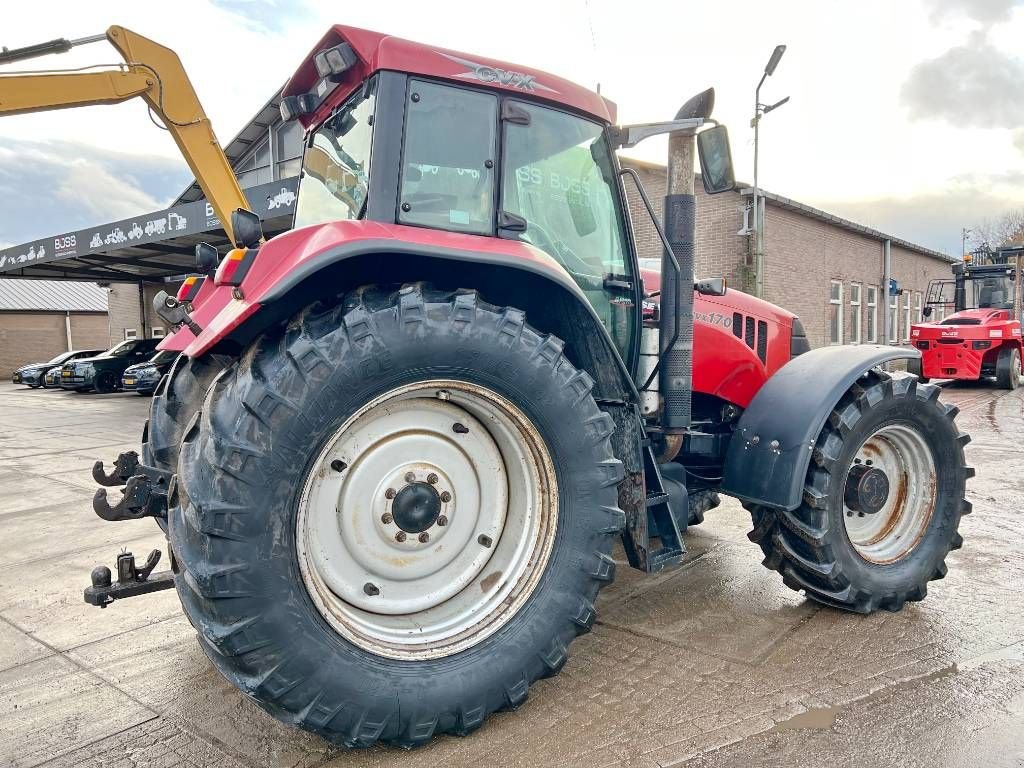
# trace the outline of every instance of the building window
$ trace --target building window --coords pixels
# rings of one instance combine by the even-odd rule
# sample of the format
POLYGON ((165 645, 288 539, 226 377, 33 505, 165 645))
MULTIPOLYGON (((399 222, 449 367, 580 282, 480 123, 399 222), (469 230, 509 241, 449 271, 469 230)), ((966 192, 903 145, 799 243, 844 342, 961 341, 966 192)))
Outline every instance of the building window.
POLYGON ((877 287, 872 285, 867 286, 866 305, 866 341, 869 343, 877 343, 878 339, 877 330, 877 287))
POLYGON ((850 283, 850 343, 855 344, 861 344, 861 326, 862 322, 861 309, 861 295, 862 287, 860 283, 850 283))
POLYGON ((833 345, 843 344, 843 314, 842 310, 843 298, 843 285, 841 281, 831 280, 830 285, 829 314, 829 343, 833 345))
POLYGON ((129 329, 127 327, 124 331, 124 339, 128 340, 137 339, 137 330, 133 328, 129 329))
POLYGON ((910 338, 910 327, 912 323, 912 292, 908 290, 904 292, 904 311, 903 338, 903 342, 909 342, 910 338))
POLYGON ((152 327, 152 338, 165 338, 165 328, 161 327, 152 327))
POLYGON ((261 139, 256 148, 242 161, 235 168, 240 187, 247 188, 272 181, 270 142, 268 138, 261 139))
POLYGON ((298 121, 290 121, 285 123, 279 123, 274 130, 275 140, 275 163, 276 173, 275 178, 280 179, 298 176, 301 169, 301 161, 303 146, 303 137, 301 125, 298 121))
POLYGON ((890 295, 889 300, 889 313, 890 324, 888 340, 889 343, 897 343, 899 338, 898 330, 899 326, 898 295, 890 295))
POLYGON ((923 298, 922 293, 919 291, 914 293, 915 303, 915 312, 916 322, 920 323, 924 322, 923 313, 923 298))

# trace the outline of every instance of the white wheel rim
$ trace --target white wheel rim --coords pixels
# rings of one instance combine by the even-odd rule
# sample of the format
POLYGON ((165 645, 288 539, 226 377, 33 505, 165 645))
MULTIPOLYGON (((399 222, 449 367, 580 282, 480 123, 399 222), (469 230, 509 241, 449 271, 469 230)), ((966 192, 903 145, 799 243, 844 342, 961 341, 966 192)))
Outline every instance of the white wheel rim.
POLYGON ((863 559, 880 564, 893 563, 907 556, 919 543, 930 522, 936 499, 937 476, 933 455, 923 435, 911 426, 904 424, 889 424, 877 430, 860 446, 854 461, 882 470, 888 479, 889 489, 886 501, 876 513, 866 513, 853 510, 844 503, 843 508, 847 536, 856 551, 863 559))
POLYGON ((398 388, 373 400, 346 421, 327 442, 306 476, 297 514, 297 546, 300 568, 307 591, 321 614, 339 634, 368 651, 394 658, 434 658, 452 654, 478 643, 508 622, 532 594, 549 559, 557 518, 557 485, 552 461, 542 438, 519 409, 490 389, 452 380, 434 380, 398 388), (413 498, 424 500, 419 506, 407 503, 413 498))

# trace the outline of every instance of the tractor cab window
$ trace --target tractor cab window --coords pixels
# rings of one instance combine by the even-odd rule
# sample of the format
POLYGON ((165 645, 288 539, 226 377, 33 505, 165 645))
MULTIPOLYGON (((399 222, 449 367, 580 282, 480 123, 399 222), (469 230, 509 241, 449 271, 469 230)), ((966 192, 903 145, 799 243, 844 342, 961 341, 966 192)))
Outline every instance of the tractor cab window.
POLYGON ((1009 275, 997 275, 978 278, 972 278, 969 282, 968 294, 966 298, 970 308, 989 309, 1014 309, 1014 283, 1009 275))
POLYGON ((525 220, 525 229, 518 237, 550 255, 573 279, 589 299, 625 359, 629 361, 635 330, 632 284, 633 278, 625 236, 624 217, 618 201, 616 178, 601 125, 567 113, 524 102, 514 102, 506 112, 514 116, 504 122, 502 212, 525 220))
POLYGON ((300 183, 295 218, 295 228, 327 222, 362 218, 367 198, 376 86, 376 80, 370 80, 365 88, 350 99, 317 130, 307 144, 303 159, 303 171, 300 183))
POLYGON ((492 234, 494 227, 494 163, 496 144, 498 98, 494 95, 420 80, 411 79, 409 85, 398 216, 398 222, 474 234, 492 234))

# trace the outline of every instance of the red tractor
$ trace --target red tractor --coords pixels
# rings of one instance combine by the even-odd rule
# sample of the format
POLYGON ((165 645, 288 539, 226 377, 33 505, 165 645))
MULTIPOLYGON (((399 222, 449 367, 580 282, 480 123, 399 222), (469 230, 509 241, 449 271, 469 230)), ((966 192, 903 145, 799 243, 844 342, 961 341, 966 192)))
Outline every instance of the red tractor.
POLYGON ((921 359, 909 361, 908 369, 926 382, 931 378, 977 381, 984 377, 994 377, 999 387, 1012 390, 1020 386, 1022 379, 1022 329, 1021 258, 1024 246, 1013 246, 990 253, 983 251, 967 256, 963 262, 952 265, 954 280, 934 280, 929 286, 924 314, 929 317, 937 307, 952 308, 954 313, 938 321, 913 325, 910 332, 913 345, 921 351, 921 359))
POLYGON ((139 456, 123 453, 110 473, 94 468, 99 483, 126 487, 114 506, 100 488, 93 507, 106 520, 153 516, 168 534, 171 571, 153 574, 159 551, 140 568, 129 553, 118 557, 117 580, 98 566, 85 598, 96 605, 173 585, 216 669, 274 716, 341 744, 418 746, 438 733, 468 734, 495 711, 520 706, 534 680, 559 673, 573 638, 593 629, 597 591, 614 578, 613 545, 621 539, 628 565, 650 574, 681 562, 684 530, 725 493, 740 498, 753 517, 752 539, 787 586, 827 605, 860 613, 900 609, 944 575, 965 502, 964 436, 934 386, 886 373, 881 365, 917 351, 876 345, 809 350, 799 319, 765 302, 694 277, 695 153, 709 194, 734 187, 727 131, 711 119, 713 92, 690 99, 669 122, 618 126, 613 103, 553 74, 337 25, 320 40, 284 89, 281 113, 304 128, 306 149, 293 230, 265 242, 256 215, 239 208, 224 225, 237 247, 223 256, 207 245, 197 248, 198 276, 155 306, 178 331, 161 346, 184 353, 157 390, 139 456), (617 150, 658 134, 670 135, 661 273, 641 280, 617 150))

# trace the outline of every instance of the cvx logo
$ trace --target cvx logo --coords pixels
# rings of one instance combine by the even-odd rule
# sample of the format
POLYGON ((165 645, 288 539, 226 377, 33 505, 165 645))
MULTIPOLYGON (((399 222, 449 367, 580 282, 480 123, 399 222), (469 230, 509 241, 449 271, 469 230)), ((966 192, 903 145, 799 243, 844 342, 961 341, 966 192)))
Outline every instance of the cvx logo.
POLYGON ((474 79, 487 83, 493 83, 529 91, 541 90, 552 93, 558 92, 537 82, 534 76, 474 62, 457 56, 441 53, 446 58, 454 62, 469 68, 468 72, 460 73, 458 77, 474 79))

